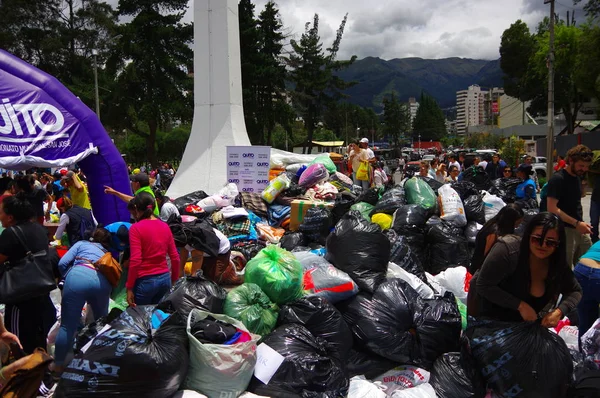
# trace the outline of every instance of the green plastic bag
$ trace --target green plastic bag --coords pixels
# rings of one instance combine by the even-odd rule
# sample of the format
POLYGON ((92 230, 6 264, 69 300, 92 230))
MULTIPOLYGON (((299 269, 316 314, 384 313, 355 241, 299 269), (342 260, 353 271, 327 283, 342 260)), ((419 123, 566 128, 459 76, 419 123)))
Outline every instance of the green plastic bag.
POLYGON ((360 202, 351 206, 350 209, 353 210, 359 211, 364 218, 368 221, 371 221, 370 213, 374 208, 374 206, 368 203, 364 202, 360 202))
POLYGON ((253 374, 257 359, 256 347, 260 336, 251 334, 251 341, 234 343, 230 345, 202 343, 191 333, 192 326, 198 321, 205 319, 210 316, 217 320, 227 323, 243 331, 248 332, 242 322, 222 314, 214 314, 193 308, 188 317, 187 326, 187 331, 190 347, 190 361, 187 375, 183 388, 196 391, 210 398, 231 397, 238 397, 246 390, 253 374))
POLYGON ((270 245, 263 249, 251 260, 247 264, 245 270, 245 282, 257 284, 271 301, 279 305, 285 304, 294 300, 302 296, 303 290, 303 268, 294 255, 286 250, 274 245, 270 245))
POLYGON ((427 210, 435 209, 437 204, 437 198, 432 188, 421 178, 413 177, 405 182, 404 187, 406 195, 407 204, 417 204, 427 210))
POLYGON ((260 335, 265 335, 270 333, 275 327, 277 321, 279 310, 278 306, 271 301, 258 285, 250 283, 245 283, 229 291, 224 304, 224 314, 240 321, 247 327, 250 332, 260 335))
POLYGON ((466 330, 467 326, 467 307, 460 299, 456 298, 456 300, 461 317, 462 325, 462 330, 466 330))
POLYGON ((328 154, 321 154, 316 157, 312 162, 310 162, 308 166, 317 163, 323 164, 329 173, 333 173, 337 171, 337 168, 332 160, 328 154))
POLYGON ((111 300, 109 303, 109 311, 113 309, 113 308, 117 308, 124 311, 128 308, 126 283, 128 275, 128 267, 122 267, 122 273, 121 277, 117 286, 113 288, 110 296, 111 300))

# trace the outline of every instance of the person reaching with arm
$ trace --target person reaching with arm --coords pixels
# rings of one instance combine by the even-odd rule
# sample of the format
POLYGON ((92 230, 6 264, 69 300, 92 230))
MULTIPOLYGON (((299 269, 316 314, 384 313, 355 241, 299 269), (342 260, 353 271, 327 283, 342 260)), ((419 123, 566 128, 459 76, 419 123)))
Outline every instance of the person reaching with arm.
MULTIPOLYGON (((150 186, 150 180, 147 174, 138 172, 138 173, 130 175, 130 179, 133 192, 134 192, 134 196, 133 196, 117 191, 109 186, 105 186, 105 193, 116 196, 120 199, 128 203, 138 194, 142 192, 145 192, 149 194, 155 199, 155 195, 154 192, 150 186)), ((159 209, 156 203, 153 212, 156 217, 160 215, 159 209)))

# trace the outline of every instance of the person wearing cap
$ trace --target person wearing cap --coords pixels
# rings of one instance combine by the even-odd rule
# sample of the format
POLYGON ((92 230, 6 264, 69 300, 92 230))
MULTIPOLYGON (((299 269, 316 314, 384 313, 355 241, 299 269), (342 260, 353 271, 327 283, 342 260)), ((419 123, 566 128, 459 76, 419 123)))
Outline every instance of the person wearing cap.
POLYGON ((536 189, 536 185, 531 177, 532 173, 532 166, 527 164, 521 164, 517 169, 517 177, 523 180, 516 188, 516 196, 517 200, 521 200, 532 199, 537 200, 536 189))
POLYGON ((83 184, 78 175, 72 171, 68 171, 61 179, 62 185, 69 191, 73 204, 81 207, 87 209, 91 210, 91 206, 89 198, 88 193, 87 187, 83 184))
POLYGON ((105 186, 105 194, 108 194, 116 196, 128 204, 134 197, 136 195, 142 192, 146 192, 150 194, 155 200, 154 211, 153 213, 157 218, 160 214, 158 206, 156 203, 155 195, 153 191, 150 186, 150 181, 148 175, 140 172, 141 173, 134 174, 130 176, 131 185, 134 193, 134 196, 128 195, 117 191, 109 186, 105 186))
POLYGON ((359 145, 362 149, 366 151, 368 157, 368 161, 373 164, 376 160, 375 155, 372 149, 369 148, 369 142, 368 138, 362 138, 359 143, 359 145))

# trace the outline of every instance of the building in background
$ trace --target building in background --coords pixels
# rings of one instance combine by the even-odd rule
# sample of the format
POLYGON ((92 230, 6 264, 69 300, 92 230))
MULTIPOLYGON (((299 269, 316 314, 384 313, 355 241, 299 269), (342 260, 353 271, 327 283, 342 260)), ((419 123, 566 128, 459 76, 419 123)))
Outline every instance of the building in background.
POLYGON ((419 108, 419 102, 417 102, 416 98, 412 97, 410 97, 408 101, 409 111, 410 111, 411 125, 411 127, 413 123, 419 108))
POLYGON ((485 118, 484 95, 486 92, 481 90, 480 86, 476 85, 472 85, 466 90, 457 91, 457 108, 456 129, 458 135, 465 135, 468 126, 475 126, 483 124, 485 118))

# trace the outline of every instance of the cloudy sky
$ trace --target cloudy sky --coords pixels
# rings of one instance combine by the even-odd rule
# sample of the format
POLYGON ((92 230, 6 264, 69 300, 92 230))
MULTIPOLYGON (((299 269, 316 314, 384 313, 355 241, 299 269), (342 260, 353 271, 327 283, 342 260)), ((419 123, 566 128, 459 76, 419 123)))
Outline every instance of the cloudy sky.
MULTIPOLYGON (((320 34, 326 46, 331 43, 344 14, 348 12, 348 21, 339 54, 339 58, 375 56, 385 59, 411 57, 434 58, 459 57, 483 59, 495 59, 499 57, 499 46, 502 32, 518 19, 522 19, 532 28, 549 13, 549 5, 543 4, 543 0, 372 0, 279 0, 278 3, 284 26, 298 37, 303 32, 305 23, 312 20, 314 14, 318 12, 320 19, 320 34)), ((560 0, 555 9, 565 20, 567 10, 575 9, 576 20, 583 22, 585 18, 582 10, 585 0, 575 7, 572 0, 560 0)), ((257 14, 264 6, 267 0, 255 0, 257 14)))

